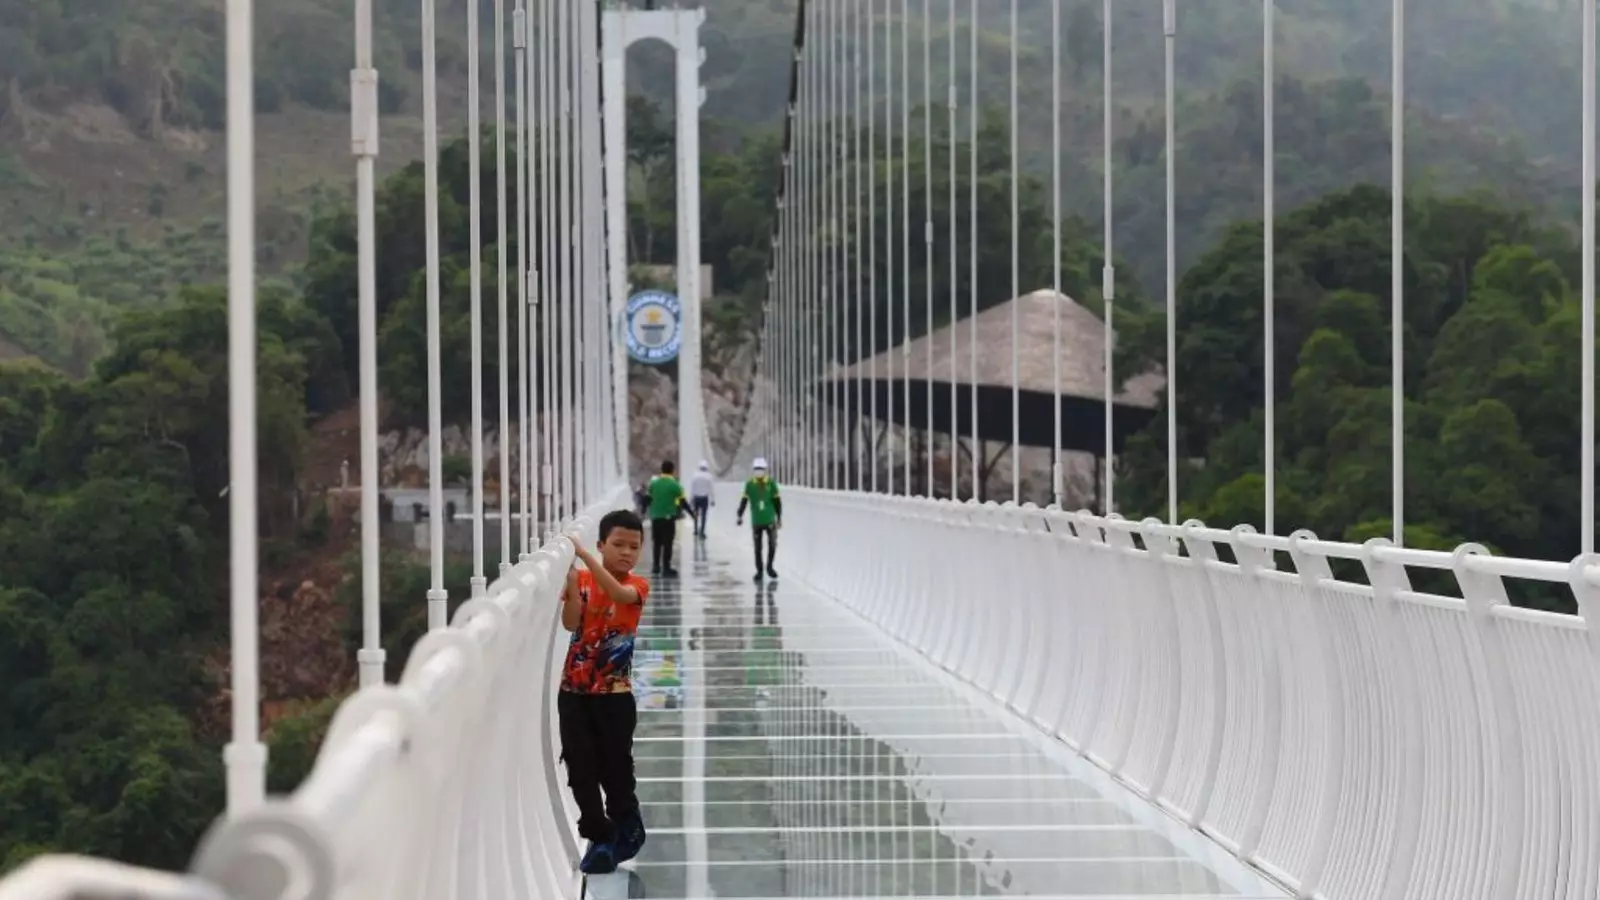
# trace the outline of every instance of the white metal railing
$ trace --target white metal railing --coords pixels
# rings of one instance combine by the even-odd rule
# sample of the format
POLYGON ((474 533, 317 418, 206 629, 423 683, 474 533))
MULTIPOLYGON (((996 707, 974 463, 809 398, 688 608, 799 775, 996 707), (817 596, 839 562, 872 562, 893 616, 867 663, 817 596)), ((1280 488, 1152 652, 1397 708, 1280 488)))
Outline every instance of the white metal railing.
POLYGON ((573 558, 572 536, 593 542, 597 519, 624 495, 619 488, 495 582, 483 597, 462 604, 448 628, 425 634, 412 651, 398 685, 364 689, 339 708, 310 776, 293 794, 220 824, 204 839, 195 863, 195 873, 224 888, 234 900, 305 898, 458 898, 553 897, 574 895, 577 847, 556 769, 553 676, 560 660, 556 601, 573 558))
POLYGON ((111 862, 83 857, 62 855, 36 858, 0 883, 0 900, 227 900, 224 894, 211 885, 196 877, 149 871, 111 862))
POLYGON ((573 537, 593 542, 598 517, 622 500, 626 490, 618 487, 489 587, 485 596, 462 604, 448 627, 429 632, 414 646, 399 684, 366 687, 340 705, 309 777, 291 794, 215 824, 199 848, 191 876, 183 877, 72 857, 42 857, 0 884, 2 900, 67 900, 71 898, 166 900, 422 900, 576 896, 577 843, 557 769, 554 687, 565 635, 558 632, 557 598, 573 558, 573 537))
POLYGON ((1600 886, 1600 556, 1565 564, 1496 558, 1471 544, 1450 553, 1397 549, 1381 538, 1359 545, 1320 541, 1308 533, 1269 538, 1242 526, 1229 531, 1021 507, 795 489, 785 492, 784 567, 853 608, 945 669, 994 696, 1171 813, 1304 897, 1351 900, 1593 900, 1600 886), (1583 615, 1568 616, 1512 607, 1507 601, 1506 578, 1569 584, 1583 615), (1453 572, 1465 600, 1413 590, 1408 569, 1453 572), (1368 584, 1335 578, 1332 560, 1358 563, 1368 584))

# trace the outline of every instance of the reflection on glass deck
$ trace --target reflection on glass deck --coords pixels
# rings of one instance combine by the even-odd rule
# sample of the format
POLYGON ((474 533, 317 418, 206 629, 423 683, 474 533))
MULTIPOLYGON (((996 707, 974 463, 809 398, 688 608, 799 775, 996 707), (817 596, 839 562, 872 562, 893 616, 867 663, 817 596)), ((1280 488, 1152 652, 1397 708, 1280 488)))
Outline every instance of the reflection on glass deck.
POLYGON ((636 749, 640 796, 651 837, 642 856, 616 875, 589 879, 593 898, 946 897, 997 896, 1162 900, 1213 898, 1284 898, 1285 894, 1006 711, 886 640, 842 607, 792 581, 757 586, 739 578, 746 550, 736 536, 713 534, 706 545, 689 548, 680 583, 656 583, 640 630, 637 689, 641 710, 636 749))

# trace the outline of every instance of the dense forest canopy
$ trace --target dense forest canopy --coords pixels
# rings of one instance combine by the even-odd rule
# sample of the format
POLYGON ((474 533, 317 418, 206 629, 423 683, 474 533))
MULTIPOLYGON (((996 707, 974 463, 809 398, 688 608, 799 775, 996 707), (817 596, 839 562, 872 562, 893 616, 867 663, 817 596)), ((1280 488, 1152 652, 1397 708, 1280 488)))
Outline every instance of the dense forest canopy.
MULTIPOLYGON (((1449 549, 1468 539, 1512 555, 1565 559, 1578 552, 1580 324, 1577 247, 1568 233, 1485 196, 1409 197, 1406 208, 1404 354, 1407 543, 1449 549)), ((1361 187, 1324 196, 1280 220, 1276 245, 1277 525, 1280 534, 1302 526, 1330 539, 1358 540, 1390 533, 1390 197, 1383 189, 1361 187)), ((1178 289, 1177 391, 1180 517, 1194 516, 1219 525, 1264 522, 1263 231, 1260 222, 1235 224, 1225 241, 1186 273, 1178 289)), ((1166 432, 1164 414, 1133 442, 1119 465, 1119 499, 1126 515, 1166 515, 1166 432)), ((1124 322, 1125 354, 1148 365, 1164 363, 1165 311, 1151 309, 1124 322)))

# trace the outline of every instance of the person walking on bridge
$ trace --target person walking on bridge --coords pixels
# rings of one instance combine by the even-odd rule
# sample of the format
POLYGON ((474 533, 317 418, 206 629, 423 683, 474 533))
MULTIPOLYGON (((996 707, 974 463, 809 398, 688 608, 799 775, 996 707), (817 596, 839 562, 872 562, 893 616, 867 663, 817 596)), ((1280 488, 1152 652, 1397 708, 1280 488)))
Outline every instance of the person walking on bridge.
POLYGON ((782 519, 782 505, 777 482, 768 477, 766 459, 757 457, 753 464, 753 477, 745 483, 737 513, 736 523, 741 525, 747 506, 750 510, 756 569, 754 580, 760 582, 766 578, 777 579, 778 575, 774 567, 777 538, 782 519), (764 537, 766 544, 765 566, 762 555, 764 537))
POLYGON ((690 507, 683 487, 675 475, 675 465, 672 460, 663 461, 660 473, 651 479, 647 487, 649 498, 649 515, 652 525, 651 537, 653 558, 652 574, 675 578, 679 574, 672 566, 672 552, 680 512, 689 512, 692 517, 695 511, 690 507))
POLYGON ((709 462, 702 460, 697 472, 690 480, 690 492, 692 507, 695 517, 695 535, 700 538, 706 537, 706 526, 714 482, 709 470, 709 462))

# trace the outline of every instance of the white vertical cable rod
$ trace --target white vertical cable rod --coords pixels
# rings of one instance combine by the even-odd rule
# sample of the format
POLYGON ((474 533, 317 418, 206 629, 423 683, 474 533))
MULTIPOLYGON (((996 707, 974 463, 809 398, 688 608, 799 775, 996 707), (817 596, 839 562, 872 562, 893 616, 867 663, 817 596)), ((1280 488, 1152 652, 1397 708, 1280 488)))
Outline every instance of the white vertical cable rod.
MULTIPOLYGON (((227 777, 227 814, 232 818, 258 807, 264 799, 266 751, 259 734, 259 674, 257 504, 257 406, 254 194, 253 11, 251 0, 228 0, 226 11, 227 154, 228 257, 230 601, 231 703, 231 741, 223 751, 227 777)), ((363 473, 364 480, 371 480, 375 473, 363 473)))
POLYGON ((585 3, 574 3, 569 10, 569 29, 572 51, 569 86, 570 100, 568 122, 572 155, 571 172, 572 215, 567 227, 570 236, 572 345, 575 350, 571 369, 573 382, 573 435, 571 445, 574 514, 585 505, 588 494, 588 452, 590 444, 588 413, 590 384, 588 374, 590 350, 586 324, 589 287, 587 269, 587 177, 589 150, 582 121, 585 101, 583 74, 585 50, 582 34, 585 3))
MULTIPOLYGON (((854 117, 850 113, 850 59, 848 53, 850 38, 848 12, 852 3, 841 2, 834 20, 834 64, 838 82, 834 158, 838 172, 837 203, 840 275, 835 281, 840 287, 840 318, 834 332, 834 372, 842 372, 850 353, 851 298, 857 294, 850 274, 854 256, 853 213, 850 194, 850 131, 854 126, 854 117)), ((843 393, 846 385, 835 381, 832 385, 838 418, 837 445, 847 458, 834 487, 850 489, 850 422, 848 398, 843 393)))
POLYGON ((471 448, 473 526, 473 574, 470 581, 471 597, 482 596, 487 584, 484 569, 484 510, 483 399, 482 296, 481 173, 480 44, 479 2, 468 2, 468 35, 469 177, 470 243, 472 255, 470 262, 470 352, 472 368, 470 401, 472 425, 471 448))
POLYGON ((931 93, 932 71, 931 67, 932 13, 930 0, 923 0, 923 51, 922 58, 924 146, 924 236, 926 308, 924 337, 925 343, 925 415, 923 432, 926 446, 926 467, 923 495, 930 497, 934 496, 934 459, 935 447, 933 421, 934 402, 933 398, 934 370, 933 336, 934 328, 934 295, 933 260, 934 254, 932 156, 932 98, 931 93))
POLYGON ((836 355, 836 313, 840 283, 839 274, 843 245, 838 233, 840 216, 837 189, 839 177, 835 152, 838 136, 839 110, 835 99, 838 82, 835 55, 838 4, 832 0, 825 0, 820 12, 825 20, 823 54, 820 63, 824 78, 823 107, 824 234, 827 238, 824 260, 824 293, 825 306, 820 324, 824 352, 820 361, 818 382, 826 391, 827 404, 823 412, 822 431, 826 435, 823 487, 831 489, 836 487, 837 455, 836 409, 833 383, 830 377, 836 355))
MULTIPOLYGON (((530 503, 529 480, 530 436, 529 367, 531 360, 527 344, 527 319, 530 302, 530 289, 537 290, 536 286, 530 285, 529 250, 530 224, 527 162, 529 158, 528 121, 531 98, 527 95, 530 35, 530 18, 521 0, 517 0, 513 15, 515 70, 517 189, 518 293, 518 373, 520 417, 518 425, 519 559, 530 552, 530 503)), ((509 451, 509 434, 504 442, 509 451)), ((510 493, 509 483, 502 491, 510 493)))
POLYGON ((887 406, 884 433, 889 450, 886 466, 886 489, 889 494, 896 493, 896 462, 892 443, 896 403, 896 380, 895 375, 898 345, 895 327, 896 289, 895 216, 895 140, 893 124, 895 93, 895 77, 893 0, 885 0, 884 14, 884 122, 885 214, 886 322, 885 381, 887 406))
POLYGON ((1112 88, 1113 80, 1113 25, 1111 0, 1103 0, 1102 15, 1103 23, 1102 76, 1103 150, 1103 242, 1102 290, 1104 313, 1104 432, 1103 513, 1109 515, 1114 509, 1114 343, 1113 326, 1115 289, 1113 183, 1114 169, 1114 114, 1112 88))
POLYGON ((1594 553, 1595 481, 1595 250, 1596 236, 1595 213, 1596 167, 1596 3, 1591 0, 1582 3, 1582 67, 1583 82, 1582 103, 1582 271, 1581 294, 1582 313, 1581 506, 1581 553, 1594 553))
POLYGON ((583 362, 584 438, 579 448, 583 453, 581 507, 597 496, 600 455, 597 412, 599 396, 596 365, 601 358, 601 348, 595 339, 594 312, 601 296, 595 278, 594 255, 598 245, 593 230, 599 199, 594 192, 596 165, 600 160, 600 148, 594 138, 590 112, 598 107, 591 93, 593 66, 597 53, 589 32, 589 23, 596 3, 585 3, 579 6, 578 31, 579 89, 577 110, 581 151, 576 158, 583 174, 579 208, 581 228, 577 233, 582 241, 581 289, 577 296, 583 324, 581 332, 585 351, 579 358, 583 362))
POLYGON ((611 344, 607 327, 610 304, 609 285, 605 265, 603 169, 602 164, 599 28, 599 4, 586 5, 584 39, 587 80, 585 113, 590 137, 588 228, 590 236, 590 282, 592 286, 589 299, 591 344, 591 439, 593 451, 590 503, 599 498, 602 488, 609 487, 612 481, 607 472, 609 459, 614 455, 614 444, 606 440, 607 433, 616 431, 607 415, 610 379, 607 363, 611 344))
POLYGON ((360 449, 360 486, 363 643, 357 657, 362 688, 382 683, 386 656, 381 639, 378 418, 375 212, 375 160, 379 151, 377 73, 372 66, 372 0, 356 0, 356 65, 352 75, 352 119, 353 151, 357 161, 358 322, 359 337, 358 362, 360 449))
POLYGON ((783 160, 784 198, 780 213, 782 220, 779 241, 782 289, 780 293, 780 308, 774 331, 778 345, 776 394, 778 437, 769 449, 784 460, 781 480, 794 482, 797 476, 795 431, 791 405, 792 306, 794 287, 794 246, 797 240, 794 216, 797 200, 797 185, 795 175, 795 153, 797 149, 798 47, 792 50, 795 59, 792 77, 794 84, 787 114, 789 118, 789 137, 783 160))
POLYGON ((495 76, 497 217, 498 382, 499 396, 499 493, 501 551, 499 573, 504 576, 513 561, 511 546, 510 461, 511 440, 510 435, 509 376, 508 270, 506 244, 508 238, 508 212, 506 140, 505 43, 505 1, 495 0, 495 76))
POLYGON ((902 326, 900 343, 904 452, 902 458, 903 488, 906 496, 912 495, 912 441, 910 354, 911 326, 911 227, 910 208, 911 196, 910 143, 911 137, 910 114, 911 105, 909 0, 901 0, 900 14, 901 46, 901 151, 900 161, 902 198, 901 206, 902 326))
POLYGON ((1403 368, 1404 252, 1404 65, 1405 31, 1404 22, 1405 0, 1392 0, 1392 42, 1391 51, 1392 83, 1391 124, 1392 151, 1391 160, 1391 384, 1392 498, 1393 540, 1396 546, 1404 546, 1404 372, 1403 368))
POLYGON ((791 120, 791 137, 785 166, 788 183, 784 207, 785 225, 782 247, 784 256, 785 280, 780 334, 781 392, 779 396, 783 429, 781 447, 787 463, 784 479, 798 483, 801 453, 794 407, 794 306, 798 290, 798 256, 799 240, 797 212, 799 205, 799 182, 798 178, 800 65, 799 50, 797 46, 795 68, 795 90, 789 113, 791 120))
POLYGON ((1264 285, 1264 467, 1265 473, 1264 528, 1267 534, 1275 534, 1275 483, 1275 179, 1275 33, 1274 16, 1276 0, 1262 0, 1263 8, 1263 204, 1264 208, 1263 261, 1264 285))
POLYGON ((566 154, 561 144, 564 134, 561 111, 563 42, 561 38, 562 10, 555 0, 544 0, 546 40, 541 56, 546 59, 544 92, 546 103, 543 114, 542 130, 547 132, 547 205, 542 230, 548 231, 547 256, 544 260, 546 289, 537 311, 548 324, 550 404, 539 427, 546 439, 548 453, 544 458, 544 474, 549 475, 549 485, 544 489, 551 499, 551 505, 543 514, 548 523, 547 530, 558 531, 565 518, 565 491, 562 432, 565 416, 563 403, 565 347, 560 316, 564 287, 563 251, 565 236, 563 229, 562 174, 566 154))
POLYGON ((427 371, 428 377, 430 536, 430 588, 427 594, 429 628, 434 631, 447 625, 447 594, 444 584, 443 546, 444 538, 443 522, 445 514, 442 489, 442 410, 440 344, 440 308, 436 32, 435 0, 422 0, 424 159, 425 182, 427 371))
POLYGON ((878 493, 880 460, 878 440, 877 324, 878 320, 877 288, 878 282, 878 239, 876 155, 877 147, 876 125, 877 121, 876 98, 876 0, 867 0, 867 34, 866 38, 867 64, 867 130, 868 220, 870 231, 868 238, 869 263, 867 316, 868 322, 868 383, 870 387, 867 444, 870 492, 878 493))
POLYGON ((806 232, 806 162, 805 144, 807 123, 806 116, 808 100, 806 54, 810 23, 809 10, 802 9, 802 31, 800 44, 797 49, 796 74, 797 84, 794 107, 794 133, 791 168, 794 190, 791 215, 792 297, 788 327, 789 391, 786 400, 792 430, 790 443, 793 449, 795 481, 804 485, 809 457, 809 440, 805 433, 803 401, 801 396, 803 337, 802 321, 809 274, 809 244, 806 232))
POLYGON ((1021 503, 1020 382, 1019 311, 1020 302, 1019 253, 1020 241, 1018 141, 1018 8, 1017 0, 1010 0, 1010 68, 1009 91, 1010 118, 1011 242, 1011 388, 1011 463, 1012 503, 1021 503))
POLYGON ((1168 498, 1169 524, 1177 524, 1177 473, 1176 362, 1176 315, 1175 166, 1174 87, 1175 40, 1177 27, 1175 0, 1163 0, 1166 160, 1166 273, 1167 338, 1166 365, 1168 411, 1168 498))
MULTIPOLYGON (((834 75, 834 129, 829 151, 834 167, 834 209, 837 270, 832 280, 835 296, 830 362, 830 395, 833 399, 832 411, 835 454, 848 455, 848 441, 841 386, 832 376, 842 370, 848 331, 849 266, 848 213, 846 189, 850 180, 844 150, 847 144, 845 41, 845 5, 841 2, 834 5, 830 64, 834 75)), ((834 488, 847 489, 848 466, 841 460, 835 464, 834 488)))
POLYGON ((575 152, 572 91, 573 50, 572 29, 573 11, 566 3, 556 3, 558 25, 556 32, 559 69, 556 80, 558 94, 557 127, 560 180, 558 185, 559 215, 557 232, 559 285, 558 296, 560 327, 559 355, 561 389, 559 450, 561 471, 559 480, 561 521, 568 522, 577 508, 574 464, 576 431, 574 427, 576 358, 577 352, 574 323, 575 276, 574 251, 577 238, 572 225, 575 219, 574 184, 575 152))
MULTIPOLYGON (((850 357, 853 365, 858 367, 863 355, 863 341, 866 315, 863 283, 873 277, 873 272, 864 268, 863 242, 871 243, 871 233, 865 229, 871 222, 864 218, 862 149, 863 127, 863 44, 866 13, 862 4, 853 2, 849 7, 854 11, 852 58, 853 91, 852 140, 852 170, 854 186, 854 228, 851 242, 855 267, 854 295, 855 311, 854 347, 850 357)), ((865 470, 868 457, 865 436, 861 432, 865 395, 861 372, 857 368, 854 380, 855 396, 849 423, 855 448, 854 477, 849 487, 856 491, 866 490, 865 470)))
MULTIPOLYGON (((550 82, 552 46, 551 0, 541 3, 538 20, 530 3, 526 21, 527 68, 524 74, 529 130, 525 155, 519 157, 519 165, 527 180, 527 197, 523 212, 530 244, 524 274, 528 287, 522 303, 523 316, 519 318, 519 330, 526 349, 520 366, 523 428, 523 451, 519 468, 525 528, 521 557, 529 555, 540 542, 541 502, 541 461, 547 458, 543 445, 544 437, 536 392, 540 381, 539 366, 550 365, 547 351, 541 353, 534 330, 552 302, 554 269, 552 251, 556 231, 550 213, 554 202, 548 185, 541 185, 539 167, 547 165, 552 143, 552 96, 550 82)), ((548 502, 541 509, 545 517, 551 516, 548 502)))
POLYGON ((558 269, 557 264, 555 121, 556 93, 555 13, 553 0, 541 2, 538 56, 540 109, 539 197, 541 265, 538 281, 538 296, 544 300, 535 310, 542 344, 537 372, 542 403, 530 426, 535 429, 534 444, 538 458, 537 474, 533 479, 542 500, 541 517, 534 519, 534 529, 543 521, 546 536, 553 533, 558 520, 556 467, 557 439, 557 355, 556 306, 558 269))
POLYGON ((947 10, 947 45, 948 57, 947 112, 949 219, 949 283, 950 299, 949 342, 950 375, 949 380, 950 402, 949 448, 950 458, 950 499, 959 501, 959 397, 957 389, 957 336, 959 284, 958 279, 958 255, 956 251, 959 236, 957 190, 957 98, 956 79, 957 66, 956 27, 956 0, 949 0, 947 10))
POLYGON ((981 481, 984 444, 980 437, 979 400, 977 363, 979 351, 977 332, 979 259, 977 246, 978 200, 979 105, 978 80, 979 0, 970 0, 969 118, 969 273, 970 305, 968 322, 969 330, 969 390, 971 421, 970 459, 973 499, 982 499, 985 492, 981 481))
MULTIPOLYGON (((846 53, 848 3, 840 2, 835 6, 833 40, 833 63, 835 75, 835 141, 829 152, 835 162, 836 180, 835 189, 839 270, 835 277, 837 301, 830 374, 842 372, 848 355, 851 287, 851 257, 849 188, 851 175, 846 151, 849 145, 848 130, 851 120, 848 114, 849 76, 846 53)), ((843 457, 838 463, 835 488, 849 489, 850 451, 846 398, 843 384, 836 379, 830 379, 830 395, 834 398, 835 434, 835 451, 843 457)))
POLYGON ((1052 258, 1053 280, 1052 314, 1053 340, 1053 391, 1052 494, 1057 507, 1065 508, 1064 473, 1062 461, 1061 366, 1061 184, 1060 161, 1061 148, 1060 105, 1060 0, 1052 0, 1051 64, 1052 80, 1052 155, 1051 159, 1052 181, 1052 258))
POLYGON ((814 314, 816 287, 816 252, 815 199, 813 191, 815 162, 812 145, 815 126, 814 53, 816 21, 815 4, 807 4, 805 32, 802 48, 801 141, 800 165, 802 205, 800 211, 803 265, 801 301, 796 323, 798 343, 798 376, 796 398, 802 440, 805 446, 805 484, 815 486, 815 437, 810 390, 812 344, 811 321, 814 314))
POLYGON ((825 320, 826 189, 824 163, 825 138, 823 10, 819 0, 811 4, 812 26, 808 36, 807 47, 811 73, 810 90, 809 164, 811 204, 808 232, 812 241, 810 254, 812 286, 806 325, 807 376, 804 388, 810 423, 808 427, 812 449, 811 484, 816 487, 824 486, 826 443, 823 426, 823 411, 818 401, 822 355, 822 326, 825 320))

